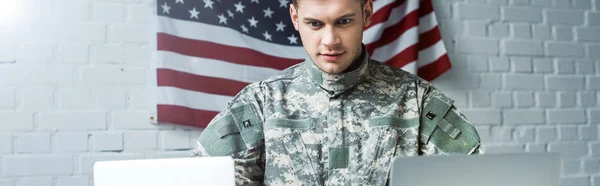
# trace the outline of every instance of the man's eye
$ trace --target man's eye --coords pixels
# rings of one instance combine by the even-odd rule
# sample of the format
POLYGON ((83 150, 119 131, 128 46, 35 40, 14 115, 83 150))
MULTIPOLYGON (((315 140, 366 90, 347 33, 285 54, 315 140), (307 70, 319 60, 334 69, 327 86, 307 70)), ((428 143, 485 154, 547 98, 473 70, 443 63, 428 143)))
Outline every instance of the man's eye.
POLYGON ((342 19, 338 21, 338 23, 343 25, 347 24, 351 22, 351 19, 342 19))
POLYGON ((319 22, 309 22, 308 24, 312 27, 320 27, 321 25, 321 23, 319 22))

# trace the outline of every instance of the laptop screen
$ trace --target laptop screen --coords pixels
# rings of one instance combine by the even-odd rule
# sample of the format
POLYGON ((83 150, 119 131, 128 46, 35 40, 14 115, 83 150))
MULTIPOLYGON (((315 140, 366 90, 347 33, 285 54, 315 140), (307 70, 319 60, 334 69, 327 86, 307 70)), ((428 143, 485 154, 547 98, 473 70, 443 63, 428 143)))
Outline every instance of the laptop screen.
POLYGON ((193 158, 152 159, 140 160, 131 160, 109 161, 95 162, 93 170, 94 182, 94 186, 131 186, 135 185, 152 186, 194 186, 203 185, 226 186, 235 186, 234 171, 234 165, 232 157, 195 157, 193 158))
POLYGON ((560 180, 560 159, 559 154, 533 153, 531 154, 497 154, 442 156, 414 157, 401 157, 395 158, 392 164, 390 175, 390 185, 395 186, 508 186, 559 186, 560 180))

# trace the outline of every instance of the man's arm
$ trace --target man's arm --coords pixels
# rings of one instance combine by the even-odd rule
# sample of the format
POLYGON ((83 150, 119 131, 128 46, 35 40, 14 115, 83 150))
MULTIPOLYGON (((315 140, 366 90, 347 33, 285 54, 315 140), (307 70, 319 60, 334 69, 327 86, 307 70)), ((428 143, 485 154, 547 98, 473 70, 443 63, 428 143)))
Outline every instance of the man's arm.
POLYGON ((423 93, 423 100, 420 121, 421 121, 419 142, 420 144, 420 154, 425 155, 433 155, 444 154, 448 155, 457 154, 484 154, 479 135, 475 128, 468 120, 453 104, 453 100, 442 93, 430 84, 425 83, 429 85, 423 93))
POLYGON ((197 145, 191 155, 192 157, 213 156, 231 156, 234 160, 236 185, 262 185, 264 174, 264 148, 263 123, 262 114, 259 108, 261 103, 260 98, 254 90, 256 85, 255 83, 243 89, 229 104, 228 108, 223 111, 216 116, 203 131, 197 141, 197 145))

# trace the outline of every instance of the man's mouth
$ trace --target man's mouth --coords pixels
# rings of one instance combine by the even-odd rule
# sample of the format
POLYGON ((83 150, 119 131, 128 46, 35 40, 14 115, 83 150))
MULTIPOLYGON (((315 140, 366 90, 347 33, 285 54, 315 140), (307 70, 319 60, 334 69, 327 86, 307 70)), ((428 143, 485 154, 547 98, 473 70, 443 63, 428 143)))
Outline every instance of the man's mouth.
POLYGON ((342 57, 345 52, 329 52, 325 53, 320 53, 320 57, 321 56, 327 61, 338 61, 342 57))

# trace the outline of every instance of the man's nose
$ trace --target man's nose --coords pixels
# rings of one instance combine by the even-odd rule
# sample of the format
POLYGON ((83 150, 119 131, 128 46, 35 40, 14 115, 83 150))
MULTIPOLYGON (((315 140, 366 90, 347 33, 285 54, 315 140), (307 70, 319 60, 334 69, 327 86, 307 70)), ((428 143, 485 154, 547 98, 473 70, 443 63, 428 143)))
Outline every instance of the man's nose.
POLYGON ((323 35, 321 43, 322 44, 326 46, 331 47, 338 45, 341 43, 341 39, 340 39, 339 35, 335 29, 331 27, 325 27, 323 30, 323 35))

